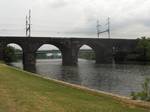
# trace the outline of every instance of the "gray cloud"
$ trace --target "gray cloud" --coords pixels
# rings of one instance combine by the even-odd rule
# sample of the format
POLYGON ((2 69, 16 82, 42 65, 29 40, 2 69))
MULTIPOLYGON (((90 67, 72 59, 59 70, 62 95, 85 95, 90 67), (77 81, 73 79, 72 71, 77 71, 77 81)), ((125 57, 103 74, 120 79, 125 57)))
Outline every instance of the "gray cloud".
POLYGON ((25 16, 28 12, 28 9, 32 9, 32 35, 43 35, 48 36, 52 35, 61 36, 62 33, 63 36, 74 35, 91 36, 96 37, 96 21, 99 17, 101 24, 105 24, 108 16, 111 18, 111 31, 112 37, 123 37, 134 38, 138 37, 142 35, 150 36, 150 13, 149 15, 150 10, 149 3, 150 5, 150 0, 113 0, 12 0, 14 1, 6 0, 0 0, 0 13, 1 13, 0 17, 1 21, 0 22, 0 28, 1 34, 5 34, 7 29, 12 30, 13 34, 20 34, 24 35, 24 30, 25 16), (18 32, 13 30, 14 26, 10 25, 10 24, 14 23, 15 27, 20 28, 18 32), (2 29, 6 29, 4 33, 2 29))
POLYGON ((62 8, 68 5, 68 2, 64 0, 51 0, 53 1, 49 1, 49 3, 48 3, 50 7, 55 8, 62 8))

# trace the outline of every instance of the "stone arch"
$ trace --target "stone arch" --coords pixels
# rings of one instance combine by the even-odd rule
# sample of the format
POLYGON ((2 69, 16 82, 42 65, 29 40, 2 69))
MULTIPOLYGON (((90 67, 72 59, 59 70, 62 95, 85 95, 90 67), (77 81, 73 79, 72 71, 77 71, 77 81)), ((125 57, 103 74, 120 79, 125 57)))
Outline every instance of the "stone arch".
POLYGON ((36 59, 41 58, 43 57, 43 58, 48 58, 49 57, 49 58, 58 58, 61 57, 62 60, 62 50, 60 49, 60 47, 58 47, 57 45, 49 44, 49 43, 48 44, 46 43, 46 44, 43 44, 39 46, 39 47, 37 48, 35 53, 36 53, 36 59), (44 55, 42 55, 42 57, 41 57, 37 54, 39 51, 41 54, 42 52, 40 52, 40 51, 44 51, 45 50, 46 53, 48 51, 52 53, 47 53, 47 56, 45 54, 44 55), (53 53, 56 53, 54 56, 53 53), (45 56, 45 57, 43 57, 43 56, 45 56), (50 51, 49 50, 50 50, 50 51), (57 53, 56 52, 57 52, 57 53))
POLYGON ((111 63, 112 59, 112 48, 111 50, 108 46, 107 48, 106 45, 102 42, 95 41, 93 42, 88 41, 80 43, 80 45, 78 47, 78 52, 80 48, 80 47, 84 45, 87 45, 92 48, 95 54, 95 60, 96 64, 111 63))
MULTIPOLYGON (((20 60, 21 64, 24 64, 23 63, 23 54, 24 50, 22 46, 20 46, 22 45, 17 43, 11 42, 10 43, 6 43, 4 47, 4 49, 8 46, 10 46, 14 48, 15 50, 16 55, 17 57, 16 58, 20 60)), ((4 56, 3 58, 5 58, 4 56)), ((18 61, 17 59, 16 61, 18 61)), ((21 65, 21 66, 22 66, 23 65, 21 65)))
POLYGON ((4 47, 5 47, 11 44, 14 45, 20 46, 18 47, 22 49, 23 52, 25 48, 24 49, 24 45, 18 42, 15 42, 11 41, 13 42, 8 42, 4 43, 4 47))
POLYGON ((17 48, 21 50, 23 50, 22 46, 20 44, 14 43, 9 43, 5 45, 7 46, 11 46, 15 48, 17 48))
MULTIPOLYGON (((77 56, 78 56, 78 60, 80 56, 79 56, 81 54, 82 55, 82 54, 88 56, 84 58, 90 59, 91 60, 91 59, 94 59, 95 60, 96 59, 96 52, 94 48, 92 45, 89 45, 89 44, 83 44, 79 46, 79 48, 78 48, 78 55, 77 56), (88 55, 87 52, 91 53, 88 55), (84 50, 87 50, 87 51, 84 51, 84 50), (83 51, 81 52, 81 50, 83 51), (84 53, 84 52, 86 52, 84 53), (85 53, 86 53, 86 54, 85 53)), ((81 56, 82 57, 82 56, 81 56)), ((84 57, 84 56, 83 57, 84 57)))
POLYGON ((49 43, 45 42, 47 43, 41 43, 36 46, 35 51, 36 53, 43 45, 47 45, 50 46, 48 45, 56 47, 58 49, 62 52, 63 47, 62 46, 59 42, 59 44, 53 43, 49 43))

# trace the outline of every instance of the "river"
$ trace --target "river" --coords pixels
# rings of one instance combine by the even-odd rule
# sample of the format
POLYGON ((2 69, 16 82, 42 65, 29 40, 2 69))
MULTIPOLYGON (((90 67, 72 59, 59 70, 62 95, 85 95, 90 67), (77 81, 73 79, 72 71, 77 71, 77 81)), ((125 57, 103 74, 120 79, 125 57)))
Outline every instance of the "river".
MULTIPOLYGON (((45 59, 41 60, 37 60, 36 69, 37 67, 37 73, 43 76, 44 76, 60 80, 65 81, 71 83, 82 85, 93 89, 100 90, 108 92, 126 96, 129 96, 132 91, 138 92, 136 91, 141 91, 141 85, 144 81, 144 79, 148 77, 150 78, 150 65, 142 65, 114 64, 96 64, 94 63, 96 62, 82 59, 79 59, 78 66, 74 67, 66 66, 62 66, 61 63, 61 59, 45 59)), ((18 63, 12 63, 14 67, 15 66, 21 68, 22 68, 22 63, 20 62, 16 62, 18 63)))

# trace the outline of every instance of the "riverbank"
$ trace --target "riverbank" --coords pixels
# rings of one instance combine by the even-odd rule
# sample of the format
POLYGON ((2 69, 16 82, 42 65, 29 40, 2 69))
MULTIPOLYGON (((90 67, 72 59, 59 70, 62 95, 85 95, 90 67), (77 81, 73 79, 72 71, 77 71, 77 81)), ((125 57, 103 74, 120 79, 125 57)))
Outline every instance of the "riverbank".
POLYGON ((22 71, 23 70, 18 70, 3 64, 0 64, 0 112, 149 112, 149 107, 145 107, 145 110, 142 104, 142 106, 138 106, 133 103, 126 103, 125 101, 119 100, 121 99, 117 100, 113 96, 88 90, 86 90, 86 88, 75 87, 74 85, 68 85, 65 83, 53 80, 50 80, 46 79, 36 76, 34 76, 34 74, 22 71))

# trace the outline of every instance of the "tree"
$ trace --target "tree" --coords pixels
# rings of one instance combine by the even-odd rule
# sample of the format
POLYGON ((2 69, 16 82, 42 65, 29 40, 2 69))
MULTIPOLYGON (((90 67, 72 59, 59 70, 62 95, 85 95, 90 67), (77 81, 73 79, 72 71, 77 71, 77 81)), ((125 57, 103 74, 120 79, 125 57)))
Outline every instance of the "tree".
POLYGON ((16 59, 15 50, 13 47, 9 46, 7 46, 4 50, 4 60, 6 63, 10 63, 11 62, 16 61, 17 57, 16 59))
POLYGON ((137 51, 139 54, 140 54, 138 58, 139 60, 144 61, 150 60, 150 38, 142 37, 139 39, 138 38, 137 51))
POLYGON ((144 83, 141 84, 142 88, 142 91, 140 92, 136 92, 138 93, 133 92, 131 93, 132 99, 136 100, 137 99, 148 101, 150 101, 150 78, 146 78, 144 82, 144 83))

